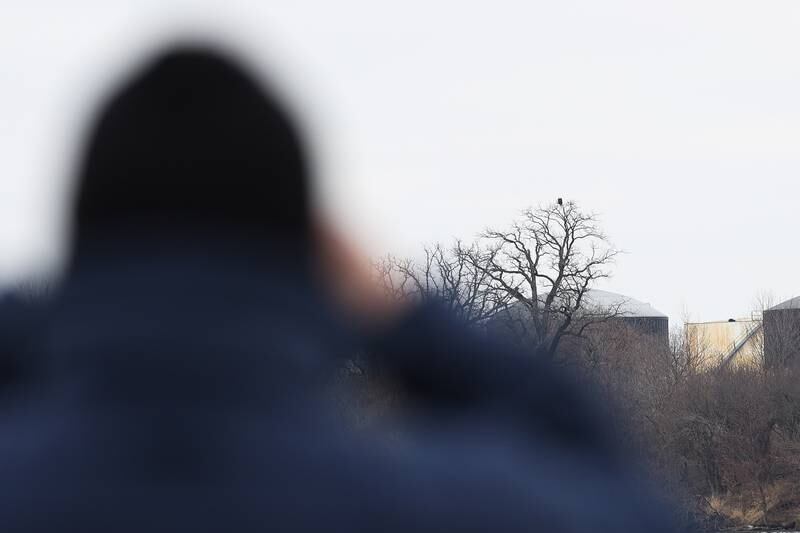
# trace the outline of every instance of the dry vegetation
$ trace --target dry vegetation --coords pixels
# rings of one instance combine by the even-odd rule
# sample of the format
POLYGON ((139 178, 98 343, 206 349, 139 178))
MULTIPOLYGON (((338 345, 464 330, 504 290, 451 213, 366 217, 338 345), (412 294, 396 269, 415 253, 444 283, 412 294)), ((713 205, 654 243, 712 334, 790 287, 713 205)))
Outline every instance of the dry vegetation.
POLYGON ((680 505, 686 519, 703 523, 710 528, 751 525, 791 525, 800 521, 800 402, 799 372, 792 366, 765 368, 761 366, 721 366, 709 368, 702 360, 702 355, 689 350, 682 331, 672 336, 670 348, 658 346, 635 332, 623 333, 611 350, 603 352, 603 361, 583 366, 584 375, 598 385, 600 393, 619 408, 618 430, 625 441, 634 445, 655 478, 680 505))

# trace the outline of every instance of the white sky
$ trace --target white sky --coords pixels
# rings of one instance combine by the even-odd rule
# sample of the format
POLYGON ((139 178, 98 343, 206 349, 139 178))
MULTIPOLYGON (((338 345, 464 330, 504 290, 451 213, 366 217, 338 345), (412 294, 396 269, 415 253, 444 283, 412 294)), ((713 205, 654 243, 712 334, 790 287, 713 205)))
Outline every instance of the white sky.
POLYGON ((785 298, 799 294, 796 197, 800 158, 800 2, 790 1, 497 1, 470 4, 465 0, 407 0, 390 4, 366 0, 178 2, 139 0, 135 2, 52 2, 48 8, 5 2, 0 17, 0 282, 58 256, 60 217, 56 206, 69 172, 70 152, 81 138, 80 126, 95 95, 115 72, 161 36, 179 28, 207 28, 252 51, 279 73, 321 140, 325 169, 322 202, 374 252, 415 253, 424 242, 472 236, 488 225, 503 226, 522 208, 564 196, 600 214, 613 243, 629 252, 619 260, 614 278, 602 287, 649 302, 677 322, 684 308, 696 319, 711 320, 747 314, 760 290, 785 298))

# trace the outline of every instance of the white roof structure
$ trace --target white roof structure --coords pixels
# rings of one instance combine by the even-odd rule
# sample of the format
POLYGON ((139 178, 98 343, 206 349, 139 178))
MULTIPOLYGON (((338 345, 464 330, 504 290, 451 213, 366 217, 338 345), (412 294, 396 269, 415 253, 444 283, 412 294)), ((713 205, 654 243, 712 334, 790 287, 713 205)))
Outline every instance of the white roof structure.
POLYGON ((616 311, 619 316, 635 318, 667 318, 667 315, 659 311, 648 303, 640 301, 618 293, 595 289, 589 289, 584 296, 587 307, 598 309, 612 309, 616 311))
MULTIPOLYGON (((596 289, 588 289, 584 295, 582 303, 582 307, 584 311, 592 314, 596 313, 600 314, 613 313, 615 317, 626 318, 659 318, 668 319, 667 315, 659 311, 648 303, 617 293, 596 289)), ((509 305, 509 310, 520 309, 522 305, 518 302, 514 302, 509 305)))
POLYGON ((778 304, 768 309, 767 311, 778 310, 796 309, 800 309, 800 296, 798 296, 785 301, 778 304))

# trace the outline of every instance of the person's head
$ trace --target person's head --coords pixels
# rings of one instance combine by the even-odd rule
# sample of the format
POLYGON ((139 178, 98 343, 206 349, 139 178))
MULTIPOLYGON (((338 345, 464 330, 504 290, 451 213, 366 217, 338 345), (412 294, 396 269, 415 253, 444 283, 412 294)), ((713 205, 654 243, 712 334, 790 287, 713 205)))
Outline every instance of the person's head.
POLYGON ((98 236, 113 238, 121 232, 198 231, 236 232, 306 242, 310 231, 309 195, 310 167, 297 125, 275 94, 229 56, 212 49, 192 45, 172 47, 151 60, 116 91, 99 111, 78 171, 74 226, 78 249, 83 241, 98 236))

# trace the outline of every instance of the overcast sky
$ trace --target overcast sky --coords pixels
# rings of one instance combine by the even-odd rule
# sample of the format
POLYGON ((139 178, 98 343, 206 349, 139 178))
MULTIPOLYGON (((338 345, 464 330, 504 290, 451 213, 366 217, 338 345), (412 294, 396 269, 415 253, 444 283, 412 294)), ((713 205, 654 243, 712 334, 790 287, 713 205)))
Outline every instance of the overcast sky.
POLYGON ((678 321, 684 308, 694 319, 713 320, 748 314, 759 291, 769 291, 781 299, 799 294, 796 197, 800 191, 800 3, 795 1, 495 1, 469 4, 465 0, 382 2, 365 0, 176 2, 139 0, 127 3, 78 1, 69 7, 30 7, 21 2, 4 4, 0 30, 0 282, 58 255, 59 201, 87 111, 110 78, 132 58, 173 31, 203 27, 258 56, 253 59, 279 73, 287 91, 314 130, 324 165, 320 202, 373 253, 414 254, 424 242, 472 237, 487 225, 503 226, 522 208, 564 197, 598 213, 614 243, 627 252, 617 263, 615 276, 602 286, 648 302, 678 321))

